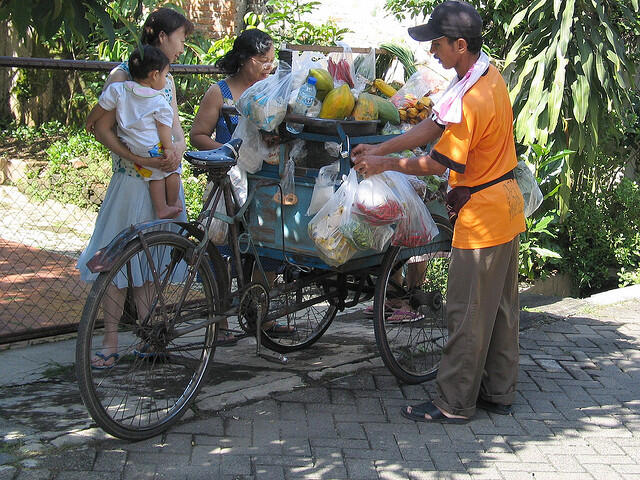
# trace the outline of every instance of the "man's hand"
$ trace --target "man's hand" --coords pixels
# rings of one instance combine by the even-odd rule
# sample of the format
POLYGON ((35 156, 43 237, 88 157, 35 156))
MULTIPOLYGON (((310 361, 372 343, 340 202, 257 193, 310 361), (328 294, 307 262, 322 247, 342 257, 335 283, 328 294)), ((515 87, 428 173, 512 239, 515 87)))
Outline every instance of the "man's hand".
POLYGON ((355 157, 362 155, 379 155, 378 150, 378 145, 368 144, 359 144, 352 149, 352 158, 355 162, 355 157))
POLYGON ((354 163, 354 169, 363 176, 367 177, 392 169, 394 158, 367 154, 360 154, 353 159, 354 163))

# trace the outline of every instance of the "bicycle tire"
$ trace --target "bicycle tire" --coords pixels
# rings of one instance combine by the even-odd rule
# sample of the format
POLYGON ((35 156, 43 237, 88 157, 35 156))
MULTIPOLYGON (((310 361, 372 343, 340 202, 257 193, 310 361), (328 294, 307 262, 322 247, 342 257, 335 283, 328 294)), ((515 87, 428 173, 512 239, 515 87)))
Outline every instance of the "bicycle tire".
POLYGON ((215 351, 215 343, 218 333, 217 323, 202 322, 204 317, 210 318, 220 306, 219 284, 217 279, 223 272, 213 272, 206 256, 200 263, 190 288, 186 288, 187 275, 194 269, 189 264, 195 243, 176 233, 160 231, 146 234, 145 238, 161 283, 161 289, 147 282, 135 288, 137 293, 129 303, 124 301, 124 291, 129 291, 137 273, 146 278, 150 264, 139 239, 135 239, 126 246, 110 271, 101 273, 95 282, 86 301, 79 327, 76 349, 76 373, 82 399, 91 416, 102 429, 113 436, 128 440, 140 440, 152 437, 164 431, 178 420, 194 400, 205 379, 215 351), (99 349, 107 318, 117 318, 118 356, 110 368, 97 369, 91 363, 99 349), (147 311, 146 315, 138 315, 136 310, 147 311), (186 297, 179 308, 181 294, 186 297), (113 307, 125 303, 124 308, 113 307), (195 330, 187 333, 189 327, 195 330))
POLYGON ((376 341, 382 360, 392 374, 406 384, 416 384, 433 379, 437 374, 440 358, 448 337, 446 321, 446 275, 449 263, 452 230, 448 223, 435 221, 442 235, 442 240, 433 242, 423 247, 409 248, 391 246, 384 257, 374 296, 374 330, 376 341), (406 274, 410 258, 424 263, 424 271, 417 283, 410 288, 406 283, 399 284, 392 276, 402 270, 406 274))

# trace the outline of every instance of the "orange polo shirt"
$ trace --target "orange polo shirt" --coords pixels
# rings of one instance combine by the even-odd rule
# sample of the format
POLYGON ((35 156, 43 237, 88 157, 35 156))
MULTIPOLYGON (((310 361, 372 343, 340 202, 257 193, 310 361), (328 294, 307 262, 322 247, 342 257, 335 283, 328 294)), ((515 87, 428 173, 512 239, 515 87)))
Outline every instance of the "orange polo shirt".
MULTIPOLYGON (((450 169, 449 183, 452 188, 458 186, 475 186, 489 182, 512 170, 517 164, 513 132, 513 113, 505 82, 496 68, 491 64, 487 71, 464 95, 462 101, 462 122, 447 125, 441 137, 432 150, 431 157, 450 169)), ((516 181, 511 179, 496 184, 472 194, 471 198, 459 212, 455 225, 452 246, 462 249, 484 248, 506 243, 525 230, 524 201, 516 181)))

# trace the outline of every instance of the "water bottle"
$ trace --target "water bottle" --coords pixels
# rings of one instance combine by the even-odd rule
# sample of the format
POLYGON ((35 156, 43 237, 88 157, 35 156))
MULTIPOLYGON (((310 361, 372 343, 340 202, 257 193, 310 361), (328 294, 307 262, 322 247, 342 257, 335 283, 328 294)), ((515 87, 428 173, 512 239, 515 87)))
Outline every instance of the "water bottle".
MULTIPOLYGON (((292 113, 300 115, 305 115, 309 107, 313 106, 316 94, 316 78, 311 76, 310 76, 305 84, 299 88, 299 92, 294 105, 292 109, 292 113)), ((286 127, 289 132, 296 134, 301 132, 304 126, 303 124, 291 123, 287 122, 286 127)))

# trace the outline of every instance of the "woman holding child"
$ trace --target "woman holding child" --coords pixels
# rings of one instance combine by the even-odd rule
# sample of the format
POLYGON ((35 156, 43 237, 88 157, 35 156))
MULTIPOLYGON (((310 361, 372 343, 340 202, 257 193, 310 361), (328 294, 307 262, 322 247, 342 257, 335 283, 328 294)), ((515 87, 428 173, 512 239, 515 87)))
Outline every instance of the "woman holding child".
MULTIPOLYGON (((170 135, 172 139, 172 148, 167 148, 161 156, 135 155, 121 140, 114 129, 116 122, 116 108, 109 110, 96 106, 87 118, 86 129, 111 151, 113 174, 98 216, 93 233, 88 245, 78 259, 77 266, 84 281, 94 281, 97 275, 89 271, 86 264, 100 248, 104 247, 120 232, 132 224, 158 219, 150 193, 150 183, 140 171, 156 169, 169 173, 177 170, 186 147, 183 131, 179 120, 175 87, 172 76, 166 69, 162 69, 163 78, 161 92, 171 109, 170 135)), ((170 62, 175 62, 183 52, 185 39, 193 30, 193 24, 181 14, 169 8, 160 8, 150 14, 144 24, 141 39, 142 45, 151 45, 161 51, 170 62)), ((118 321, 122 313, 125 301, 126 289, 113 287, 109 301, 105 303, 105 333, 101 350, 96 353, 92 363, 93 368, 111 368, 118 359, 118 321)), ((129 66, 126 62, 113 69, 105 83, 104 92, 114 83, 132 81, 129 66)), ((187 220, 184 208, 184 193, 179 179, 178 209, 171 209, 162 216, 174 217, 180 220, 187 220)), ((139 315, 144 309, 141 299, 142 293, 133 291, 139 315)), ((143 285, 133 290, 140 290, 143 285)))

